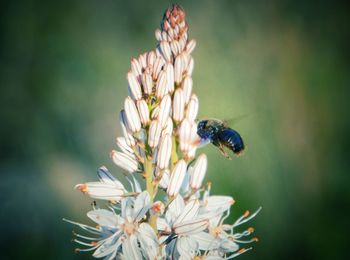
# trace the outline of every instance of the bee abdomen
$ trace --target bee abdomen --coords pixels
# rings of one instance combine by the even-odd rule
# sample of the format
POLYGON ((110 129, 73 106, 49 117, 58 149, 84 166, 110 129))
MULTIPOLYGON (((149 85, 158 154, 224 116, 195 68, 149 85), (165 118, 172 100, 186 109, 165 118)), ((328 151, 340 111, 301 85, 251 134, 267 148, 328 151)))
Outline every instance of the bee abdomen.
POLYGON ((239 133, 234 130, 230 128, 226 128, 220 132, 218 137, 224 145, 230 149, 236 154, 237 154, 241 153, 244 149, 244 145, 243 140, 239 134, 239 133))

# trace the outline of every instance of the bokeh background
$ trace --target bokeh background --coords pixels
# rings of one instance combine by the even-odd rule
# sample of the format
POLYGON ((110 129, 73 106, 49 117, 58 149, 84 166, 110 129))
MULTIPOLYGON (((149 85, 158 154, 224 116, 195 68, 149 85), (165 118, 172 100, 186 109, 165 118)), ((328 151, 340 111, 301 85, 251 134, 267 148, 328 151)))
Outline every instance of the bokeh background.
MULTIPOLYGON (((214 193, 231 195, 236 199, 231 220, 241 215, 246 209, 255 210, 261 205, 264 210, 249 224, 256 228, 256 235, 260 240, 251 252, 242 255, 239 259, 345 259, 349 241, 349 133, 350 127, 349 114, 349 14, 344 3, 328 1, 178 1, 186 9, 191 37, 196 39, 198 44, 195 53, 194 90, 200 99, 200 117, 213 117, 228 119, 248 115, 232 126, 241 133, 248 147, 244 156, 228 161, 212 146, 203 147, 209 158, 208 180, 212 181, 214 193)), ((63 217, 87 223, 85 212, 90 209, 91 200, 72 189, 76 183, 96 180, 96 168, 105 164, 118 178, 122 172, 109 160, 109 151, 115 147, 114 140, 121 132, 118 123, 118 113, 127 94, 126 74, 130 65, 130 58, 155 47, 154 31, 170 1, 116 1, 65 0, 61 1, 1 1, 1 37, 0 64, 1 82, 0 107, 0 131, 1 259, 90 259, 90 254, 75 254, 71 236, 72 226, 62 221, 63 217)))

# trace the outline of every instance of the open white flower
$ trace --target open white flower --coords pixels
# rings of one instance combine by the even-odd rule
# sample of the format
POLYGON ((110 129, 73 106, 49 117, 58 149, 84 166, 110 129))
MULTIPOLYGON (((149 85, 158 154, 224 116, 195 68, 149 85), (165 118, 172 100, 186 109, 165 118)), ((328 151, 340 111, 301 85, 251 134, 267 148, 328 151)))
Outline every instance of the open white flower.
POLYGON ((124 198, 121 202, 121 211, 119 215, 113 211, 102 209, 95 209, 87 213, 87 216, 99 226, 92 227, 68 220, 65 220, 80 227, 94 236, 92 237, 76 234, 75 242, 87 247, 78 251, 90 251, 95 250, 93 256, 98 258, 105 257, 111 260, 118 255, 122 255, 127 259, 141 259, 144 257, 148 259, 154 259, 158 256, 159 244, 156 235, 148 223, 142 223, 142 220, 151 207, 149 193, 143 192, 135 198, 130 197, 124 198))

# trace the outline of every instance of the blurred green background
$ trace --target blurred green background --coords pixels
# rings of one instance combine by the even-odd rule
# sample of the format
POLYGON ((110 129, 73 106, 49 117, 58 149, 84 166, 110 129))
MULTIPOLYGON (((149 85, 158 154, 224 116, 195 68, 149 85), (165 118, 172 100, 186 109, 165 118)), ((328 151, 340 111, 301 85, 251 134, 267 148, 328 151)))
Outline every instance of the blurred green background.
MULTIPOLYGON (((234 118, 245 114, 249 115, 233 126, 242 134, 248 147, 244 156, 228 161, 211 145, 202 149, 209 157, 209 167, 206 179, 212 181, 214 193, 231 195, 237 200, 232 210, 232 220, 242 214, 246 209, 255 210, 261 205, 264 210, 249 224, 255 227, 260 242, 254 245, 254 250, 241 256, 240 259, 345 259, 348 245, 350 193, 349 184, 349 82, 349 15, 345 4, 328 1, 177 1, 186 9, 191 38, 196 38, 198 44, 195 52, 194 90, 200 99, 200 117, 234 118)), ((90 200, 72 188, 77 183, 96 180, 96 168, 105 164, 118 178, 122 172, 111 163, 108 154, 115 147, 114 138, 121 134, 117 116, 127 92, 126 74, 130 65, 130 59, 155 47, 154 31, 170 1, 82 1, 2 1, 1 6, 1 44, 0 55, 1 80, 0 111, 1 231, 1 259, 90 259, 90 254, 75 254, 71 236, 72 226, 61 221, 63 217, 88 223, 85 213, 90 207, 90 200)))

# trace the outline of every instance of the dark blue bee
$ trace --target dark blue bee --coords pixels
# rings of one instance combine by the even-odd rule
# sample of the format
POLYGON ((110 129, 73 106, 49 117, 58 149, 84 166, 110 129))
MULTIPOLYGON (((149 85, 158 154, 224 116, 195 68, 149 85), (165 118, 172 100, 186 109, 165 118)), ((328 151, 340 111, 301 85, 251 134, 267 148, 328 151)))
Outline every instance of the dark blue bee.
POLYGON ((214 119, 210 119, 206 120, 202 120, 198 122, 197 129, 197 133, 201 138, 203 143, 210 142, 219 148, 221 152, 225 157, 230 158, 226 152, 225 153, 224 146, 231 150, 234 154, 238 155, 242 153, 245 147, 244 143, 242 138, 238 132, 228 127, 226 123, 220 120, 214 119))

